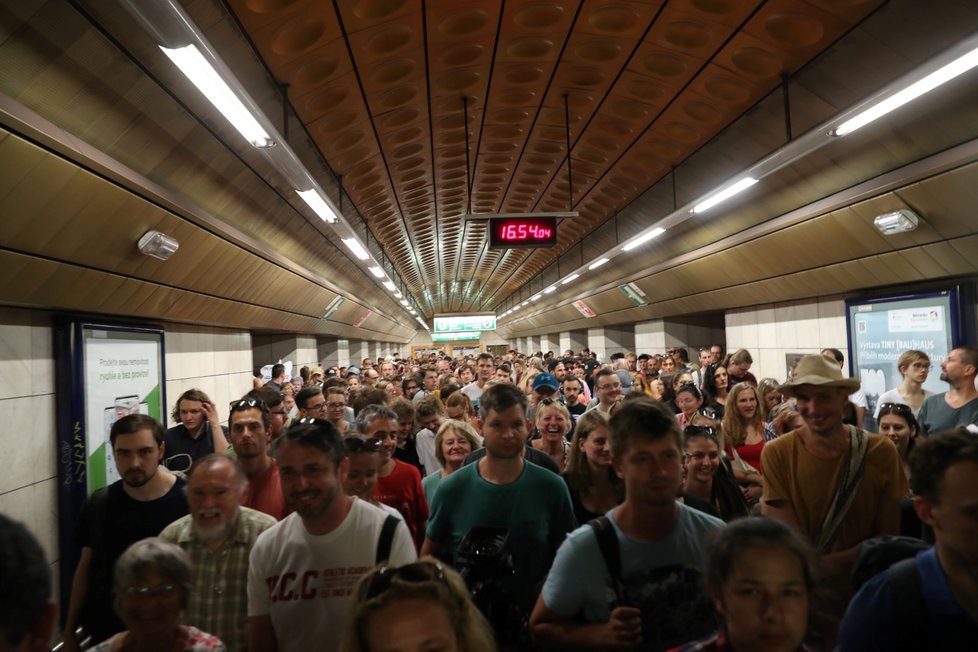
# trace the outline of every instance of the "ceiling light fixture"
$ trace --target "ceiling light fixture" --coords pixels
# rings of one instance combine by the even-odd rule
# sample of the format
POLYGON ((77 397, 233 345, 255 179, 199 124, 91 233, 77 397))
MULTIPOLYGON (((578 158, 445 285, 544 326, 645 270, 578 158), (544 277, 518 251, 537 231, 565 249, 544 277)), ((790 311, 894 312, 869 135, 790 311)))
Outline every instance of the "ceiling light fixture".
POLYGON ((660 227, 646 233, 640 236, 623 246, 622 251, 629 251, 643 244, 665 232, 665 229, 660 227))
POLYGON ((902 209, 897 211, 886 213, 878 216, 873 220, 874 225, 882 234, 887 235, 909 232, 914 230, 918 227, 919 218, 916 213, 908 209, 902 209))
POLYGON ((907 103, 964 73, 978 65, 978 47, 971 50, 935 71, 872 106, 828 132, 832 136, 844 136, 870 123, 907 103))
POLYGON ((368 268, 368 269, 375 277, 379 279, 384 278, 384 271, 378 266, 373 266, 368 268))
POLYGON ((546 294, 549 294, 554 292, 558 288, 555 286, 551 286, 542 291, 546 294))
POLYGON ((574 273, 562 280, 561 284, 565 285, 579 278, 580 274, 578 273, 574 273))
POLYGON ((343 238, 342 241, 359 260, 368 260, 370 256, 368 253, 356 238, 343 238))
POLYGON ((151 230, 142 235, 137 243, 138 249, 145 255, 165 261, 169 259, 179 248, 179 244, 176 239, 159 231, 151 230))
POLYGON ((596 261, 587 268, 590 270, 594 270, 600 267, 606 263, 611 259, 607 257, 604 257, 596 261))
POLYGON ((330 224, 336 223, 338 219, 337 213, 324 199, 316 189, 301 191, 296 191, 297 193, 312 210, 322 219, 330 224))
POLYGON ((196 45, 191 44, 180 48, 168 48, 160 46, 163 52, 204 95, 245 139, 255 147, 264 148, 274 146, 275 142, 219 74, 202 54, 196 45))
POLYGON ((383 286, 389 290, 389 291, 394 292, 396 291, 396 287, 392 281, 388 280, 383 282, 383 286))
POLYGON ((695 214, 701 213, 711 208, 750 187, 757 183, 758 179, 751 177, 746 177, 729 186, 703 201, 693 207, 691 212, 695 214))

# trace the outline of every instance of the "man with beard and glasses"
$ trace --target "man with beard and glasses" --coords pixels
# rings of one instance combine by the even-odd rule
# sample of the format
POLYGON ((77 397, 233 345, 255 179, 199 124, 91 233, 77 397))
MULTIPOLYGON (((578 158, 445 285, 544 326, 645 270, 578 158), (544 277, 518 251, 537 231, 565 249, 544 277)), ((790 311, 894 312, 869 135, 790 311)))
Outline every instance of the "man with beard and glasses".
POLYGON ((567 533, 577 527, 567 487, 560 476, 523 459, 531 426, 527 416, 528 398, 513 384, 499 384, 488 388, 481 396, 480 407, 486 456, 461 468, 442 480, 431 504, 431 513, 421 555, 455 555, 462 539, 477 525, 508 529, 508 548, 513 554, 513 574, 500 580, 503 590, 515 606, 526 616, 534 604, 539 582, 545 576, 557 548, 567 533))
POLYGON ((74 577, 64 631, 65 651, 78 650, 73 633, 80 623, 91 637, 93 645, 126 628, 114 612, 112 592, 114 567, 118 558, 131 544, 144 538, 157 536, 163 528, 189 512, 184 491, 185 482, 162 465, 165 451, 163 425, 151 417, 137 414, 124 417, 115 422, 109 433, 115 464, 121 479, 93 493, 83 507, 77 538, 81 553, 74 577))
MULTIPOLYGON (((379 508, 345 494, 343 488, 350 465, 343 438, 333 425, 322 419, 302 419, 288 429, 281 439, 277 454, 282 490, 292 514, 260 535, 251 552, 248 585, 249 649, 269 652, 337 650, 345 627, 353 592, 360 578, 371 570, 378 561, 378 545, 388 514, 379 508)), ((398 566, 416 561, 416 552, 407 527, 402 521, 397 521, 387 558, 390 566, 398 566)))
POLYGON ((947 392, 927 397, 923 402, 917 416, 922 436, 926 436, 932 432, 939 432, 952 429, 958 426, 966 426, 978 423, 978 391, 975 386, 975 380, 978 373, 978 349, 968 346, 962 346, 952 350, 941 364, 940 380, 948 383, 950 388, 947 392))
POLYGON ((240 505, 248 482, 240 466, 225 455, 213 454, 197 460, 188 474, 186 492, 190 513, 166 527, 159 537, 179 546, 188 553, 193 563, 193 587, 184 610, 184 623, 213 634, 222 640, 229 652, 247 652, 247 584, 249 555, 258 536, 276 523, 275 517, 240 505))
MULTIPOLYGON (((243 399, 232 403, 230 407, 229 427, 234 453, 247 479, 240 502, 244 506, 267 514, 279 521, 289 514, 281 489, 278 465, 268 454, 272 425, 277 420, 267 406, 250 393, 243 399)), ((213 629, 201 628, 205 631, 213 633, 213 629)), ((283 409, 280 403, 275 409, 283 409)))

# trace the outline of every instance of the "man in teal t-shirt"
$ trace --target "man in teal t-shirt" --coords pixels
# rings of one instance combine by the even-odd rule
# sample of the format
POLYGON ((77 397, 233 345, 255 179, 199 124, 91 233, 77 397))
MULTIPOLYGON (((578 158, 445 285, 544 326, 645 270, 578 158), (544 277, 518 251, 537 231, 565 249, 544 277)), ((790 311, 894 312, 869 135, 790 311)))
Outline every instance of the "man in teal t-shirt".
POLYGON ((509 531, 507 550, 513 554, 514 574, 504 580, 504 588, 527 615, 535 600, 540 581, 545 577, 555 552, 567 533, 577 527, 568 490, 558 475, 524 460, 523 451, 530 432, 530 423, 526 420, 527 398, 514 385, 500 384, 487 389, 480 400, 486 455, 477 462, 463 467, 441 481, 431 504, 426 538, 420 553, 454 559, 460 541, 475 526, 501 527, 509 531))

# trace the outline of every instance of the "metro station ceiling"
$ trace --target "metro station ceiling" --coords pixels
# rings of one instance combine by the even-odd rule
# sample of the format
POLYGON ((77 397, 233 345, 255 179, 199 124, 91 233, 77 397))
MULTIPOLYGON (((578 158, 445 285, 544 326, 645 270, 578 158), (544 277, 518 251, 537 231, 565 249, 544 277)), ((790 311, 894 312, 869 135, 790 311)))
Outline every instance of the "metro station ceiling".
MULTIPOLYGON (((445 312, 503 311, 616 245, 924 61, 978 29, 978 12, 970 0, 744 0, 565 0, 183 0, 179 1, 235 75, 355 227, 370 251, 426 317, 445 312), (485 222, 462 219, 473 213, 576 210, 580 217, 560 220, 558 245, 551 249, 491 250, 485 222)), ((348 296, 382 314, 376 329, 393 333, 396 322, 414 323, 269 167, 171 65, 150 37, 116 2, 19 0, 0 10, 0 89, 5 95, 229 227, 258 255, 287 261, 285 273, 306 270, 311 285, 287 303, 266 298, 294 282, 263 284, 260 305, 315 319, 333 295, 348 296)), ((832 147, 780 173, 763 193, 712 221, 674 229, 646 255, 576 282, 578 293, 598 292, 622 277, 651 281, 677 263, 663 310, 702 311, 710 306, 682 299, 687 286, 706 293, 724 286, 715 266, 685 280, 678 262, 827 196, 978 137, 973 83, 940 100, 943 123, 925 110, 853 145, 832 147)), ((737 256, 737 283, 748 284, 790 270, 778 252, 762 247, 737 256)), ((573 298, 560 292, 560 312, 543 311, 522 327, 542 331, 551 317, 574 328, 573 298)), ((247 287, 234 297, 212 280, 195 291, 248 303, 247 287)), ((805 270, 835 264, 839 259, 826 252, 807 261, 805 270)), ((737 300, 778 300, 777 293, 746 293, 737 300)), ((236 257, 223 276, 242 267, 236 257)), ((178 282, 193 287, 197 274, 178 282)))

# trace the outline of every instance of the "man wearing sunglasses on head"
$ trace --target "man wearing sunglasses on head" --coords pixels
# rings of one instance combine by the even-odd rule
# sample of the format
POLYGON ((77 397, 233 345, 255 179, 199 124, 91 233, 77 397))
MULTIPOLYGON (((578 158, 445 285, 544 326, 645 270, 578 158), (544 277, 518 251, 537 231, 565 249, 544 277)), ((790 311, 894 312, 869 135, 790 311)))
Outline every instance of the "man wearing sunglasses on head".
MULTIPOLYGON (((338 649, 356 584, 377 563, 378 547, 388 515, 383 510, 346 494, 343 488, 350 466, 343 436, 325 419, 304 418, 289 428, 283 436, 277 452, 282 490, 288 506, 294 512, 261 535, 251 553, 248 585, 249 649, 276 652, 338 649)), ((410 563, 417 558, 407 525, 397 521, 386 557, 391 565, 410 563)))
MULTIPOLYGON (((229 428, 235 456, 240 463, 247 480, 241 502, 243 506, 262 512, 280 520, 289 514, 280 485, 279 470, 276 462, 269 454, 271 424, 282 419, 281 414, 276 415, 260 400, 253 395, 262 390, 254 390, 241 400, 232 403, 230 407, 229 428)), ((274 409, 280 412, 285 408, 280 402, 274 409)))

